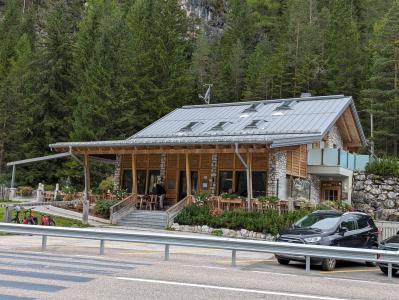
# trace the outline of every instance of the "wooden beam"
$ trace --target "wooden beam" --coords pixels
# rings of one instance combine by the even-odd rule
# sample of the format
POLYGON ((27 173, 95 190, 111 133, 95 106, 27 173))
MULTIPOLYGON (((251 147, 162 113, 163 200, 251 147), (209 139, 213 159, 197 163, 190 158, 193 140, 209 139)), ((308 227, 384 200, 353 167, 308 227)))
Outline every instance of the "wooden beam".
POLYGON ((186 170, 186 180, 187 196, 191 195, 191 173, 190 168, 189 153, 185 153, 185 157, 186 163, 185 162, 186 170))
POLYGON ((133 152, 131 156, 132 164, 132 192, 133 194, 137 194, 138 189, 137 188, 137 173, 136 160, 136 156, 133 152))

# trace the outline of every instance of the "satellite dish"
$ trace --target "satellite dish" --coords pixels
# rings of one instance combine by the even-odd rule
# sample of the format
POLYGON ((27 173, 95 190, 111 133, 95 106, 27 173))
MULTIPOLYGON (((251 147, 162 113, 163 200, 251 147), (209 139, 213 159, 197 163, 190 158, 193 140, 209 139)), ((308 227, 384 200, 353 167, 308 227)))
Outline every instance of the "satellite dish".
POLYGON ((208 88, 204 96, 200 95, 200 94, 198 95, 200 99, 203 99, 205 103, 209 105, 210 104, 211 96, 211 91, 213 84, 205 84, 203 85, 208 87, 208 88))

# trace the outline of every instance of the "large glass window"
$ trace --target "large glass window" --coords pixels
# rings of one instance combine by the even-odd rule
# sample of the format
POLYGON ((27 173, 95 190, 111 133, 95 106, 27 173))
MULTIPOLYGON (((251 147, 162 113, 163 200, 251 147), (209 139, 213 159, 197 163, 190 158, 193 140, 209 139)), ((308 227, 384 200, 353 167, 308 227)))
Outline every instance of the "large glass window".
POLYGON ((159 177, 160 177, 160 170, 150 170, 149 173, 149 184, 148 189, 150 189, 146 192, 152 192, 152 191, 155 186, 157 182, 159 177))
POLYGON ((245 197, 247 196, 247 179, 246 172, 244 171, 236 171, 236 176, 235 193, 238 195, 245 197))
POLYGON ((230 193, 232 190, 233 171, 220 171, 219 174, 219 193, 230 193))
MULTIPOLYGON (((187 195, 187 191, 186 172, 184 171, 180 171, 179 190, 179 199, 182 199, 186 197, 187 195)), ((198 190, 198 172, 196 171, 191 171, 191 190, 192 194, 196 194, 198 190)))
POLYGON ((123 172, 123 176, 122 189, 126 190, 129 193, 131 193, 132 189, 132 171, 130 170, 124 170, 123 172))
POLYGON ((266 172, 252 172, 252 192, 254 197, 262 196, 266 195, 266 172))
POLYGON ((146 170, 137 170, 137 190, 138 194, 142 195, 146 194, 145 188, 146 186, 146 176, 147 174, 146 170))

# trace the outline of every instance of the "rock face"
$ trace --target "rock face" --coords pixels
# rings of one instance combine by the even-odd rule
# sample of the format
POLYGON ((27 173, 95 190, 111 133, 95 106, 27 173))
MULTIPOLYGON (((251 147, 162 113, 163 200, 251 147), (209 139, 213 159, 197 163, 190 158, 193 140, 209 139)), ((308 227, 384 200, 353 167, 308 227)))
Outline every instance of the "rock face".
POLYGON ((376 219, 386 221, 399 221, 399 178, 386 178, 371 174, 359 173, 355 173, 353 183, 352 204, 356 210, 364 212, 374 216, 376 219))
POLYGON ((210 1, 206 0, 180 0, 181 5, 187 12, 188 17, 197 18, 202 21, 201 22, 204 29, 206 35, 211 39, 218 36, 222 35, 224 27, 225 21, 224 9, 225 5, 225 1, 219 1, 214 3, 220 3, 218 7, 213 6, 210 1))

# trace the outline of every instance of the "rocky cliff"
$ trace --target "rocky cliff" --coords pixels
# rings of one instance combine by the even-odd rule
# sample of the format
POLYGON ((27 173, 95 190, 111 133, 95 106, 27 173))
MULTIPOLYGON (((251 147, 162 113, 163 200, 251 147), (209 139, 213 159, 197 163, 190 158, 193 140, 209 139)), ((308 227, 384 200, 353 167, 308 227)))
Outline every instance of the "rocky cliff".
POLYGON ((359 173, 354 174, 352 200, 352 204, 356 210, 364 212, 374 216, 377 220, 399 221, 399 178, 387 178, 371 174, 359 173))
POLYGON ((183 7, 187 12, 188 16, 192 18, 198 18, 198 19, 203 27, 206 34, 209 38, 220 36, 223 32, 225 21, 225 14, 224 10, 225 4, 225 0, 210 1, 208 0, 180 0, 183 7))

